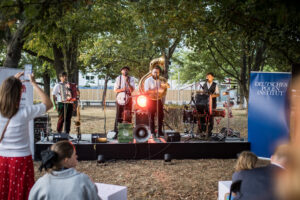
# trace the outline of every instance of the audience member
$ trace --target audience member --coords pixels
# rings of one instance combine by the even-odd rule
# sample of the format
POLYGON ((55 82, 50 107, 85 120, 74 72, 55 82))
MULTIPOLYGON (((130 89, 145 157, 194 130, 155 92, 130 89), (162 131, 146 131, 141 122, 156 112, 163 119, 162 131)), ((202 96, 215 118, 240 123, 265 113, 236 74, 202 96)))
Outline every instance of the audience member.
POLYGON ((291 142, 289 152, 289 156, 288 162, 286 166, 286 170, 278 174, 276 181, 277 185, 276 189, 280 200, 300 200, 300 77, 295 78, 293 77, 294 81, 293 82, 291 94, 291 121, 292 119, 291 128, 291 142))
POLYGON ((75 148, 71 142, 67 141, 61 141, 56 143, 51 146, 51 150, 47 150, 42 153, 42 163, 40 169, 41 171, 44 167, 47 172, 48 172, 35 183, 31 191, 30 190, 29 200, 41 200, 39 199, 48 200, 64 200, 68 199, 77 200, 81 200, 85 199, 92 200, 97 200, 101 198, 98 195, 97 188, 87 175, 79 172, 74 169, 78 162, 75 148))
POLYGON ((249 151, 243 151, 239 156, 237 162, 235 166, 235 171, 236 173, 242 170, 246 170, 253 169, 255 166, 258 158, 257 157, 255 154, 249 151))
MULTIPOLYGON (((235 171, 232 177, 233 182, 231 183, 233 183, 238 180, 237 179, 236 177, 238 177, 240 172, 243 170, 249 170, 254 168, 256 164, 258 158, 257 157, 255 154, 249 151, 243 151, 238 157, 237 163, 236 163, 235 167, 235 171)), ((224 195, 226 200, 229 199, 229 193, 228 193, 224 195)), ((235 193, 233 194, 232 195, 233 198, 240 194, 235 193)))
POLYGON ((29 121, 42 114, 43 114, 52 107, 51 99, 40 89, 35 80, 33 75, 29 75, 30 81, 33 87, 41 99, 42 103, 35 105, 20 107, 20 103, 22 94, 23 87, 20 77, 25 73, 21 72, 4 80, 0 88, 0 165, 0 200, 9 199, 16 199, 14 200, 28 199, 29 192, 34 183, 34 173, 32 157, 30 149, 29 134, 29 121))
POLYGON ((241 186, 240 193, 235 199, 251 200, 255 199, 259 200, 260 199, 266 200, 277 199, 275 193, 275 187, 274 183, 275 179, 275 175, 280 172, 283 171, 288 159, 288 144, 282 144, 277 147, 274 154, 271 157, 271 163, 264 167, 256 168, 249 170, 243 170, 234 177, 233 182, 240 180, 242 181, 241 186))

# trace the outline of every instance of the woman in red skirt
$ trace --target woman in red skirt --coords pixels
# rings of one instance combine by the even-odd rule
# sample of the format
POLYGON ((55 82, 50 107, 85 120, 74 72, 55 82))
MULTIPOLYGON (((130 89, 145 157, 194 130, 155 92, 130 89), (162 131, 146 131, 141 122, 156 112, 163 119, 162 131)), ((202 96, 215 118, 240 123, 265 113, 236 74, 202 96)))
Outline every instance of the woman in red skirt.
POLYGON ((32 85, 41 99, 43 103, 35 105, 20 107, 20 103, 22 94, 23 88, 21 80, 19 78, 24 74, 21 72, 4 80, 0 88, 0 199, 3 200, 7 199, 22 200, 28 199, 29 192, 34 183, 34 174, 33 163, 30 149, 29 134, 29 121, 42 114, 43 114, 52 107, 51 99, 42 91, 36 83, 33 75, 28 76, 32 85))

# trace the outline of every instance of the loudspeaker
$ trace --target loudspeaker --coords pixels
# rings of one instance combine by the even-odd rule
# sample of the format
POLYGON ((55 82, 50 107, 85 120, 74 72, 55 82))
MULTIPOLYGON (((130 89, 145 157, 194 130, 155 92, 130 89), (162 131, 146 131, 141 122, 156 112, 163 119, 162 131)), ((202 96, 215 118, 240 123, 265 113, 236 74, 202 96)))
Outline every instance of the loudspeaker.
POLYGON ((135 122, 135 126, 139 125, 143 125, 141 124, 149 126, 149 121, 148 112, 146 111, 140 111, 140 110, 136 112, 135 122))
POLYGON ((181 138, 180 133, 172 130, 165 130, 164 133, 165 140, 168 142, 179 142, 181 138))
POLYGON ((34 141, 36 142, 40 140, 41 140, 41 135, 43 132, 43 136, 46 137, 48 134, 48 122, 49 120, 48 115, 44 115, 39 117, 38 117, 34 119, 34 141))
POLYGON ((94 143, 106 143, 107 141, 107 139, 106 134, 91 134, 91 142, 94 143))
POLYGON ((137 125, 134 129, 133 133, 134 139, 135 139, 137 143, 141 143, 149 141, 148 140, 151 136, 151 132, 148 126, 143 124, 139 124, 141 125, 137 125))
POLYGON ((55 133, 57 134, 53 134, 53 142, 55 143, 59 141, 66 140, 70 139, 69 138, 69 134, 63 133, 55 133))

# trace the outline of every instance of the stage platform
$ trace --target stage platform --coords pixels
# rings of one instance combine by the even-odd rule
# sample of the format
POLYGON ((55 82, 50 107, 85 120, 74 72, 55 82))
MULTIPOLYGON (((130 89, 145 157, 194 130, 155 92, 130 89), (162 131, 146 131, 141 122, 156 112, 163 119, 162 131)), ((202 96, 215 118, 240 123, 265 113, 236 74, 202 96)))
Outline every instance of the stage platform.
MULTIPOLYGON (((106 143, 91 143, 91 134, 83 134, 82 137, 83 141, 78 142, 74 140, 71 142, 75 145, 78 157, 78 160, 97 160, 98 155, 104 155, 105 159, 163 159, 165 153, 171 154, 173 159, 193 159, 212 158, 225 159, 236 158, 241 151, 250 150, 250 143, 244 139, 233 139, 227 138, 224 142, 216 141, 189 140, 184 138, 179 142, 167 142, 162 138, 149 139, 148 143, 120 143, 116 140, 110 140, 106 143)), ((35 144, 35 160, 39 160, 41 159, 40 155, 41 151, 45 150, 53 144, 53 143, 50 137, 49 141, 40 141, 35 144)), ((76 138, 75 134, 70 136, 76 138)))

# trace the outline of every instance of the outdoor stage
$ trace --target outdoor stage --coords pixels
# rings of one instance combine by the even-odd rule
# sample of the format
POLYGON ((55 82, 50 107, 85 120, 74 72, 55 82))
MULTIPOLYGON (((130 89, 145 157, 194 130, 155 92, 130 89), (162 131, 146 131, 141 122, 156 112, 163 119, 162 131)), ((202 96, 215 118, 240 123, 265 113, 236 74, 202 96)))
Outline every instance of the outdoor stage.
MULTIPOLYGON (((106 160, 115 159, 164 159, 164 154, 171 154, 172 159, 190 159, 213 158, 225 159, 236 158, 241 151, 250 150, 250 143, 243 139, 227 139, 223 142, 218 141, 186 140, 186 142, 184 137, 180 142, 167 142, 162 138, 149 139, 148 143, 120 143, 116 140, 110 140, 106 143, 91 143, 91 134, 84 134, 82 137, 84 141, 77 142, 73 140, 73 144, 75 145, 78 157, 78 160, 97 160, 98 155, 103 155, 106 160)), ((54 143, 48 141, 42 142, 40 141, 35 144, 35 160, 41 160, 40 153, 52 145, 54 143)), ((75 138, 76 136, 70 135, 75 138)))

